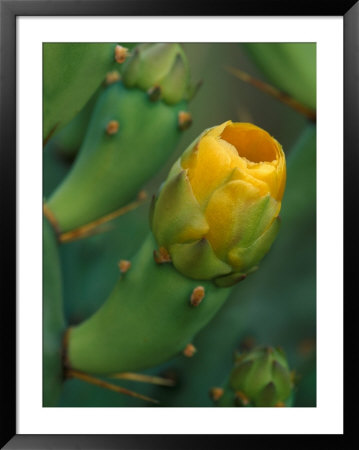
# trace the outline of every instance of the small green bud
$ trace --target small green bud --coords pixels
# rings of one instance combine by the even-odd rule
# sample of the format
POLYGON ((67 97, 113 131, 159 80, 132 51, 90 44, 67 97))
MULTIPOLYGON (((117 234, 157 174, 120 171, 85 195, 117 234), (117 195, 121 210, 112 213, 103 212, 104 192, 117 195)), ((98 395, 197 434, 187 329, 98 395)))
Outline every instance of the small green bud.
POLYGON ((229 384, 229 388, 235 393, 241 392, 249 401, 248 406, 270 407, 283 404, 289 399, 292 389, 292 383, 291 376, 287 361, 282 351, 269 347, 257 348, 242 355, 236 363, 230 375, 229 384))
POLYGON ((132 53, 131 57, 127 59, 124 65, 122 74, 125 87, 132 88, 136 87, 142 90, 151 92, 154 89, 160 89, 161 97, 166 104, 176 104, 186 98, 189 87, 189 69, 187 59, 180 45, 173 43, 158 43, 154 44, 141 44, 136 47, 132 53))

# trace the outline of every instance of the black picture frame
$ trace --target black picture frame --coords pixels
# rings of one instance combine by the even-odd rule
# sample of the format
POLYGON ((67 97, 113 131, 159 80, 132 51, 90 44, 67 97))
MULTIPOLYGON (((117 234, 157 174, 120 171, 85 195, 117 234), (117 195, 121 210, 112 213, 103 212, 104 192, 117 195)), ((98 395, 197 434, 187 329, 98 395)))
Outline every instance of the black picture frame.
MULTIPOLYGON (((359 138, 359 2, 351 0, 332 3, 317 0, 294 2, 267 0, 228 2, 206 2, 206 6, 187 1, 146 0, 0 0, 1 57, 0 144, 0 160, 1 206, 2 216, 1 225, 2 285, 3 289, 1 319, 1 367, 1 405, 3 412, 1 424, 1 448, 13 449, 22 448, 43 449, 47 448, 126 449, 228 448, 241 445, 258 445, 279 440, 280 435, 165 435, 141 435, 16 435, 16 194, 16 17, 21 16, 237 16, 259 15, 264 16, 344 16, 344 184, 345 232, 351 237, 344 243, 345 259, 350 260, 350 254, 356 247, 358 223, 354 206, 356 202, 353 194, 354 180, 359 167, 357 145, 359 138)), ((346 330, 348 337, 345 350, 346 374, 355 373, 353 358, 349 356, 350 350, 348 346, 354 339, 355 306, 357 301, 354 297, 352 302, 348 302, 345 308, 346 330)), ((354 416, 347 416, 345 422, 345 435, 328 435, 336 446, 344 446, 339 442, 353 430, 354 416)), ((320 435, 299 435, 290 441, 292 446, 314 445, 320 435)), ((343 278, 345 283, 355 277, 356 264, 348 264, 343 278)), ((345 389, 345 405, 351 404, 348 396, 349 388, 345 389)), ((276 449, 282 444, 276 442, 276 449)))

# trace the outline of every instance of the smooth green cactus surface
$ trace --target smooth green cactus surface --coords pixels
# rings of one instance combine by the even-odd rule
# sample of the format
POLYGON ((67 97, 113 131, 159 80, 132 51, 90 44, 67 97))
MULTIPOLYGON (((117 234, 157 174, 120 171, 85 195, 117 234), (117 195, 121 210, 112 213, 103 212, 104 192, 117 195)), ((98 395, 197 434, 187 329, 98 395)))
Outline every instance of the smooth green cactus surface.
POLYGON ((65 324, 62 300, 62 280, 60 268, 60 262, 55 234, 51 226, 45 218, 43 224, 43 406, 56 406, 59 397, 62 389, 63 378, 62 365, 62 356, 61 352, 63 335, 65 330, 65 324))
POLYGON ((67 357, 72 368, 95 374, 108 374, 112 372, 141 370, 163 362, 185 349, 197 332, 208 323, 222 305, 230 293, 230 288, 217 288, 212 282, 200 282, 186 278, 176 271, 170 263, 158 264, 154 261, 153 252, 156 246, 150 234, 133 261, 130 270, 123 274, 107 301, 91 318, 70 330, 67 357), (200 285, 205 289, 204 299, 196 306, 192 306, 190 301, 193 290, 200 285))
POLYGON ((104 79, 106 74, 115 65, 114 52, 116 43, 44 43, 43 48, 43 136, 46 140, 54 131, 58 131, 80 111, 104 79))
POLYGON ((78 114, 51 139, 49 141, 45 147, 46 152, 48 147, 53 146, 56 148, 56 152, 62 156, 66 160, 73 160, 80 148, 84 139, 94 106, 99 95, 103 91, 103 86, 100 86, 81 110, 78 114))
POLYGON ((80 152, 70 173, 49 200, 48 205, 55 216, 63 233, 88 223, 114 211, 133 199, 144 184, 166 160, 174 148, 181 134, 178 124, 178 113, 186 108, 185 101, 171 107, 160 101, 152 102, 146 93, 137 89, 128 90, 121 81, 108 87, 98 99, 80 152), (118 124, 118 130, 113 134, 107 133, 107 127, 111 121, 118 124))
MULTIPOLYGON (((80 111, 80 112, 75 115, 72 120, 51 137, 45 147, 45 151, 50 150, 46 148, 52 146, 56 149, 56 153, 60 155, 63 159, 69 161, 73 160, 81 146, 83 140, 85 136, 90 119, 98 97, 108 85, 113 82, 118 81, 121 77, 121 73, 124 63, 120 64, 114 62, 113 70, 109 71, 98 88, 94 92, 80 111)), ((130 51, 136 45, 131 43, 127 43, 120 47, 128 49, 130 51)))
POLYGON ((316 43, 249 43, 244 46, 260 70, 267 76, 271 83, 308 107, 316 109, 316 43))

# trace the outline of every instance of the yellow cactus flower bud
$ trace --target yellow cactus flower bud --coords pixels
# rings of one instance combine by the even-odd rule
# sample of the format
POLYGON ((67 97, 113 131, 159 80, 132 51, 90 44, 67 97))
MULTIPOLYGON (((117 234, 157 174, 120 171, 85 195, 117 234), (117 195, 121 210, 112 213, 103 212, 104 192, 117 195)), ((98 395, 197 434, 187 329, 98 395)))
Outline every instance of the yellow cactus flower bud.
POLYGON ((168 251, 175 267, 187 276, 197 279, 215 279, 217 284, 228 285, 240 280, 259 262, 269 249, 278 231, 278 216, 285 187, 286 173, 285 156, 280 144, 264 130, 252 124, 227 122, 206 130, 195 140, 174 165, 160 192, 153 209, 152 227, 157 243, 168 251))

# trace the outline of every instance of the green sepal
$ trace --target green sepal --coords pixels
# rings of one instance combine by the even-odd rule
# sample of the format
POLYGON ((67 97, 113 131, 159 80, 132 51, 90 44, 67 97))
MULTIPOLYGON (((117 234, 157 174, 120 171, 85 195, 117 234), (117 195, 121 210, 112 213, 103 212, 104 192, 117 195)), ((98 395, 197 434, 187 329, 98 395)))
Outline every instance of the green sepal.
POLYGON ((278 400, 278 395, 277 391, 276 386, 273 382, 269 382, 261 391, 258 395, 255 401, 255 406, 260 407, 270 407, 275 406, 275 405, 278 400))
MULTIPOLYGON (((220 249, 215 249, 221 259, 226 260, 228 254, 235 248, 248 248, 255 242, 270 225, 278 212, 278 202, 272 197, 269 194, 263 197, 258 196, 256 191, 252 192, 253 188, 250 183, 240 180, 233 180, 232 178, 237 170, 236 168, 229 177, 212 195, 207 205, 206 214, 217 207, 218 202, 223 198, 227 198, 231 200, 230 214, 227 219, 226 230, 221 236, 221 244, 220 249)), ((242 271, 248 269, 248 266, 234 266, 235 271, 242 271)))
POLYGON ((218 277, 214 279, 214 282, 217 286, 222 287, 227 287, 232 286, 242 281, 247 277, 247 273, 238 272, 234 272, 227 275, 222 276, 218 276, 218 277))
POLYGON ((242 390, 246 387, 244 385, 246 379, 249 375, 253 367, 254 362, 253 360, 249 360, 243 362, 237 366, 233 369, 230 376, 229 385, 233 391, 237 391, 242 390))
POLYGON ((215 254, 209 242, 204 237, 198 241, 190 243, 176 244, 170 246, 169 250, 174 266, 183 274, 194 279, 198 279, 209 280, 216 276, 228 273, 232 270, 230 266, 219 259, 215 254))
MULTIPOLYGON (((166 181, 161 190, 155 206, 152 223, 152 229, 159 246, 164 246, 168 250, 171 244, 194 241, 202 238, 209 228, 204 216, 197 201, 194 196, 185 170, 181 170, 181 172, 166 181)), ((178 166, 175 165, 172 175, 178 166)))
POLYGON ((261 198, 256 202, 248 207, 244 216, 239 217, 239 222, 243 222, 240 226, 240 238, 238 243, 238 247, 248 247, 266 230, 273 220, 278 207, 278 203, 274 198, 267 194, 266 196, 261 198))
POLYGON ((272 363, 272 377, 275 384, 277 388, 278 394, 280 398, 287 398, 291 391, 291 383, 290 374, 287 366, 283 366, 279 361, 275 360, 272 363))
POLYGON ((245 272, 253 266, 255 266, 261 261, 264 256, 269 250, 275 239, 279 230, 280 224, 280 219, 276 217, 270 227, 253 243, 253 244, 246 248, 235 248, 230 251, 228 255, 228 260, 237 271, 245 272))
POLYGON ((188 81, 188 68, 184 61, 183 56, 177 53, 175 60, 171 69, 169 72, 161 82, 162 97, 166 100, 168 104, 175 104, 184 98, 188 81))
POLYGON ((160 83, 170 71, 174 62, 178 48, 179 48, 178 44, 168 43, 158 43, 147 47, 141 52, 140 50, 141 66, 141 71, 138 73, 136 85, 141 89, 146 90, 155 85, 160 83))
POLYGON ((43 407, 56 406, 62 389, 63 380, 62 357, 62 344, 65 328, 65 322, 63 308, 61 271, 56 236, 49 222, 44 217, 43 226, 43 407))
POLYGON ((246 378, 245 383, 245 393, 251 400, 256 402, 258 391, 260 390, 270 382, 272 381, 271 376, 271 368, 272 358, 271 349, 264 349, 261 354, 252 356, 254 362, 253 366, 253 370, 251 374, 246 378))
POLYGON ((130 58, 127 59, 123 65, 121 75, 122 73, 122 78, 123 82, 127 87, 131 88, 136 85, 136 81, 139 75, 141 69, 140 50, 140 46, 137 46, 131 54, 130 58))
POLYGON ((279 346, 275 348, 274 347, 273 352, 275 356, 275 360, 279 362, 284 368, 288 369, 288 365, 286 353, 282 347, 279 346))

